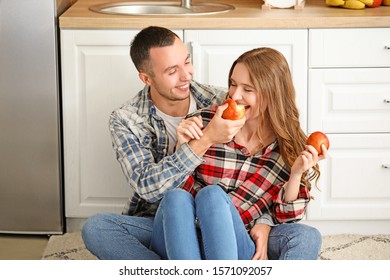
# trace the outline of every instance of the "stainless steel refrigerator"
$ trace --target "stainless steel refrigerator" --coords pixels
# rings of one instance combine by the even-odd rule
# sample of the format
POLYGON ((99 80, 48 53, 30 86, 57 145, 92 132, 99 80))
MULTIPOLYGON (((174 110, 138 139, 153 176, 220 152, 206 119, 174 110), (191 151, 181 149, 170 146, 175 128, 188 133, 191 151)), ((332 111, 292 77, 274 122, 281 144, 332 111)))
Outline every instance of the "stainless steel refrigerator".
POLYGON ((46 0, 0 0, 0 233, 46 234, 60 234, 64 232, 61 147, 61 132, 59 67, 57 19, 64 1, 46 0))

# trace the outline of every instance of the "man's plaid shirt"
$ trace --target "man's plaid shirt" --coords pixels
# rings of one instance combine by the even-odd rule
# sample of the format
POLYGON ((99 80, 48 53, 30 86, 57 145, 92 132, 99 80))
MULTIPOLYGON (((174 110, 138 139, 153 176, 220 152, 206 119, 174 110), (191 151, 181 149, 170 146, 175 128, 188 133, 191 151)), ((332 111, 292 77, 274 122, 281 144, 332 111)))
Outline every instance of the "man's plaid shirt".
MULTIPOLYGON (((292 202, 284 202, 284 187, 289 179, 290 169, 285 163, 279 152, 279 146, 276 140, 263 150, 251 156, 246 148, 231 141, 230 143, 214 145, 208 150, 204 156, 204 161, 188 179, 183 188, 194 195, 202 188, 209 185, 218 185, 226 191, 239 212, 245 225, 250 228, 256 223, 265 223, 270 225, 279 223, 292 222, 298 221, 303 217, 306 207, 310 199, 310 194, 308 188, 301 183, 299 191, 298 199, 292 202), (269 214, 272 217, 272 223, 270 220, 269 214)), ((202 118, 205 126, 210 121, 214 114, 215 109, 208 108, 201 111, 202 118)))

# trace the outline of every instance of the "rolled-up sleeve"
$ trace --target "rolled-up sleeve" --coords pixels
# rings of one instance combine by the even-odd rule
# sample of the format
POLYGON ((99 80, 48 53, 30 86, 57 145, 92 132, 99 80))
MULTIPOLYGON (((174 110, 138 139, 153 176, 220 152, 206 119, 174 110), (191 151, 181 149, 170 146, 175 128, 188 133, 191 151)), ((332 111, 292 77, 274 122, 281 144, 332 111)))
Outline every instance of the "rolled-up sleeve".
POLYGON ((274 200, 273 209, 274 210, 270 212, 273 214, 275 220, 279 223, 296 222, 300 220, 304 217, 307 206, 310 200, 310 194, 308 189, 305 185, 301 183, 300 186, 298 196, 296 200, 289 202, 285 202, 284 198, 285 196, 285 189, 286 188, 282 187, 277 195, 274 200))

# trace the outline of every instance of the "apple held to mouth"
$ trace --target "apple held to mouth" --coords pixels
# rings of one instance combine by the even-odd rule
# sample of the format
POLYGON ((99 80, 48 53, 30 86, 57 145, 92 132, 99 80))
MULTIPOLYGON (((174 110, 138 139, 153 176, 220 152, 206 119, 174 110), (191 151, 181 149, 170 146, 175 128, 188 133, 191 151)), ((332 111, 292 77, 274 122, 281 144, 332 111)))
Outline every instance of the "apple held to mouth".
POLYGON ((315 131, 317 132, 313 132, 308 138, 307 141, 307 145, 311 145, 312 146, 317 150, 319 156, 320 155, 322 154, 321 145, 324 144, 327 150, 328 148, 329 150, 330 143, 328 137, 323 133, 319 131, 315 131))
POLYGON ((245 106, 243 105, 238 105, 234 100, 229 98, 230 99, 224 100, 226 101, 222 104, 228 104, 228 107, 223 111, 222 118, 232 120, 237 120, 243 118, 245 114, 245 106))

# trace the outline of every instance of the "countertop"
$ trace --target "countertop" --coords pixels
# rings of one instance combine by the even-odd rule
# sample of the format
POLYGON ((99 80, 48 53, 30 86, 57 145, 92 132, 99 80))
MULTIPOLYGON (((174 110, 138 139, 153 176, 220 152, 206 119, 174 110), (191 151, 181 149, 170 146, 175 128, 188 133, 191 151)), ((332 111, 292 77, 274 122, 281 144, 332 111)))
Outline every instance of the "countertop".
MULTIPOLYGON (((375 8, 367 8, 360 10, 354 10, 335 7, 327 7, 324 0, 307 0, 303 9, 274 9, 266 10, 261 8, 263 0, 227 0, 223 1, 215 0, 211 0, 208 2, 219 2, 229 4, 235 6, 235 10, 218 14, 207 15, 175 16, 143 16, 111 15, 96 13, 89 10, 88 6, 110 2, 122 2, 126 0, 79 0, 59 17, 59 25, 61 29, 138 29, 153 25, 161 25, 168 28, 193 29, 267 29, 273 28, 278 29, 322 28, 385 27, 390 27, 390 6, 382 6, 375 8)), ((207 2, 207 0, 198 1, 194 0, 192 2, 207 2)), ((138 1, 127 1, 130 2, 140 2, 138 1)))

